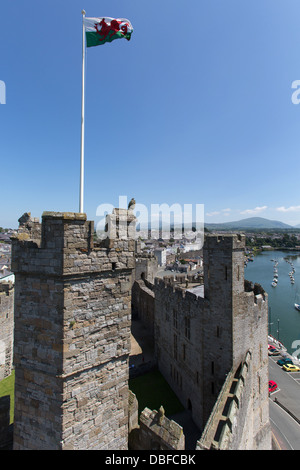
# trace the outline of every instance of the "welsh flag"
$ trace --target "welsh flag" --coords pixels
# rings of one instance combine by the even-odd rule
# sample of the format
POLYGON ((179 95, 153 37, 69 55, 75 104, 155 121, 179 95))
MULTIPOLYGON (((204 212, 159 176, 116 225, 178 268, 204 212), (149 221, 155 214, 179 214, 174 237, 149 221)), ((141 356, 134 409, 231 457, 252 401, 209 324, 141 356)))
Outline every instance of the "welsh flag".
POLYGON ((124 38, 129 41, 133 32, 133 28, 129 20, 125 19, 117 19, 106 17, 101 18, 83 18, 86 36, 86 43, 87 47, 90 47, 104 44, 107 42, 111 42, 116 39, 120 38, 124 38))

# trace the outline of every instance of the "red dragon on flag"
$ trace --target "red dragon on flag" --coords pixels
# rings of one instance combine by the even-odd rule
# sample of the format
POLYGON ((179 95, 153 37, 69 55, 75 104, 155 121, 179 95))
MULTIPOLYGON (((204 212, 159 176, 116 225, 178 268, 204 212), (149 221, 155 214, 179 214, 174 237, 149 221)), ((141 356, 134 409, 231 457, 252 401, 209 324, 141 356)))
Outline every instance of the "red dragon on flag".
POLYGON ((130 40, 133 29, 131 23, 126 19, 120 19, 106 18, 84 18, 87 43, 87 47, 89 47, 103 44, 107 42, 112 42, 114 39, 123 38, 130 40))

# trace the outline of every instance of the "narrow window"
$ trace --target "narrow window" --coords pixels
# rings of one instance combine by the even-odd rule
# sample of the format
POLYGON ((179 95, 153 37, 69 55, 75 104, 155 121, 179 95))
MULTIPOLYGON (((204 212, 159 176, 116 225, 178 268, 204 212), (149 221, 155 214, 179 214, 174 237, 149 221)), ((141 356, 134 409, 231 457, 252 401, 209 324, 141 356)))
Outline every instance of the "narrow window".
POLYGON ((173 324, 174 328, 178 329, 177 328, 178 323, 177 318, 177 312, 174 308, 173 311, 173 324))
POLYGON ((183 359, 185 362, 186 358, 186 346, 187 345, 183 344, 183 359))
POLYGON ((228 274, 228 269, 226 265, 225 267, 225 279, 227 282, 228 274))
POLYGON ((174 346, 173 344, 174 350, 174 357, 177 361, 177 336, 178 335, 174 334, 174 346))
POLYGON ((185 337, 188 339, 190 339, 190 318, 186 317, 185 318, 185 337))

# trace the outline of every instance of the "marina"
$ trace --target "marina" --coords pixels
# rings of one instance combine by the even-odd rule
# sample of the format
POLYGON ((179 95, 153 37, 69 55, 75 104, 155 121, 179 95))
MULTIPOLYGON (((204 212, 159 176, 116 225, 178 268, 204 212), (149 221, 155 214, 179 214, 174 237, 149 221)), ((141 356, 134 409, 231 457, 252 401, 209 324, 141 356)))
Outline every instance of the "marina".
POLYGON ((245 279, 261 285, 268 295, 269 313, 269 334, 275 339, 284 344, 289 354, 295 355, 299 349, 300 343, 300 252, 290 251, 264 251, 253 257, 253 262, 249 263, 245 263, 245 279))

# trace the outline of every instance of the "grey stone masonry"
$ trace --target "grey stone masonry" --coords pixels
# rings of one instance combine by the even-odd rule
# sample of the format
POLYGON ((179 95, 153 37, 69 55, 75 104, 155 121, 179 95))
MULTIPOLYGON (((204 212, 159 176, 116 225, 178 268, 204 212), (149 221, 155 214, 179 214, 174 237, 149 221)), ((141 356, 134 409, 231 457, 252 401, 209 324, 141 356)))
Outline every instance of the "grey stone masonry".
POLYGON ((107 227, 116 227, 122 220, 122 232, 118 227, 113 235, 98 243, 94 241, 94 222, 87 221, 85 214, 62 212, 44 212, 41 225, 34 219, 33 223, 26 216, 22 226, 22 232, 12 240, 12 270, 15 275, 15 334, 14 361, 16 373, 15 396, 14 450, 99 449, 124 450, 128 448, 128 390, 131 308, 131 284, 134 259, 135 241, 132 237, 135 219, 131 211, 115 209, 113 214, 108 216, 107 227))
POLYGON ((158 411, 150 409, 146 407, 141 413, 139 423, 139 427, 134 429, 134 432, 132 432, 130 441, 132 450, 146 450, 175 451, 173 450, 181 451, 185 449, 185 436, 183 432, 183 428, 176 422, 167 418, 165 415, 162 405, 158 411))
POLYGON ((14 287, 13 283, 9 282, 0 283, 0 381, 4 378, 9 376, 12 370, 13 350, 13 335, 14 313, 14 287))

